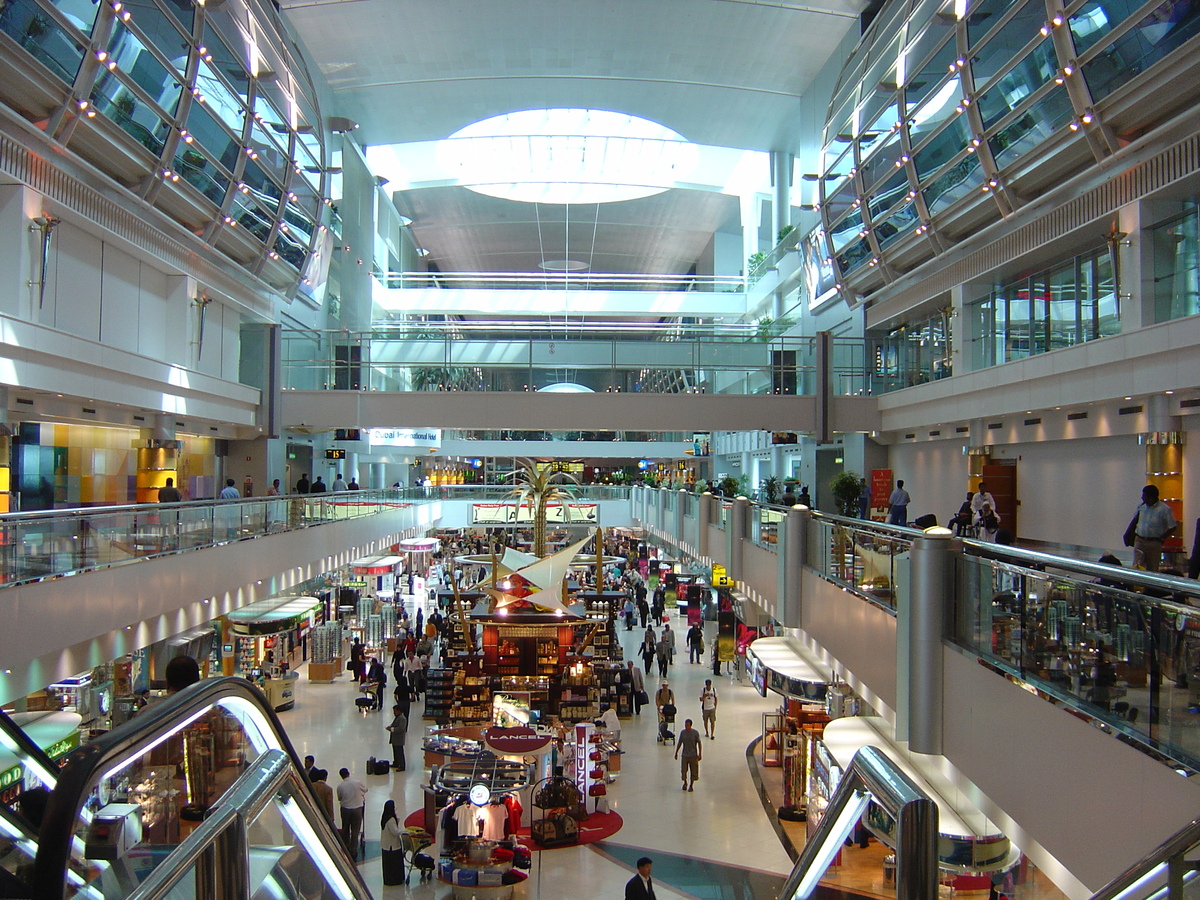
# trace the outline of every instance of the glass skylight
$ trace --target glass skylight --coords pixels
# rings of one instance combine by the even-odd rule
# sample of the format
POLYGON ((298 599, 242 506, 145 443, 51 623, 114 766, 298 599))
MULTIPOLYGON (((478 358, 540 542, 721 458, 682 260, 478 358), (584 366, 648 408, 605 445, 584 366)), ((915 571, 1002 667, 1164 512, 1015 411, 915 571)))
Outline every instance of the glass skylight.
POLYGON ((610 202, 653 196, 689 179, 698 161, 699 149, 669 128, 645 119, 611 111, 563 108, 514 112, 473 123, 437 144, 438 159, 456 182, 480 193, 511 200, 557 204, 610 202))

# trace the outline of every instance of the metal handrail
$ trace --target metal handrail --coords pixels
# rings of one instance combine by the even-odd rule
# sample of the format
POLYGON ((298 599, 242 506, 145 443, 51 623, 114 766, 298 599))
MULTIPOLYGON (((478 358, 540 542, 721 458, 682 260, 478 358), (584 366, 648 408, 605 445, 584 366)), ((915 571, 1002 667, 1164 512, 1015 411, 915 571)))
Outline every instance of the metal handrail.
MULTIPOLYGON (((1163 900, 1183 900, 1183 871, 1170 872, 1188 851, 1200 844, 1200 818, 1197 818, 1131 865, 1093 895, 1089 900, 1113 900, 1121 899, 1138 900, 1149 895, 1148 890, 1161 874, 1168 890, 1163 900), (1143 889, 1141 893, 1134 892, 1139 886, 1143 889)), ((1160 896, 1156 890, 1154 896, 1160 896)), ((1195 875, 1194 862, 1192 871, 1195 875)))
POLYGON ((71 752, 63 761, 56 786, 50 795, 42 823, 32 882, 37 897, 62 897, 78 818, 85 802, 94 787, 117 760, 126 758, 139 749, 152 747, 204 712, 226 701, 249 705, 267 725, 269 732, 265 737, 279 750, 286 754, 299 772, 301 763, 279 719, 264 694, 248 681, 233 676, 202 681, 142 710, 132 719, 71 752))

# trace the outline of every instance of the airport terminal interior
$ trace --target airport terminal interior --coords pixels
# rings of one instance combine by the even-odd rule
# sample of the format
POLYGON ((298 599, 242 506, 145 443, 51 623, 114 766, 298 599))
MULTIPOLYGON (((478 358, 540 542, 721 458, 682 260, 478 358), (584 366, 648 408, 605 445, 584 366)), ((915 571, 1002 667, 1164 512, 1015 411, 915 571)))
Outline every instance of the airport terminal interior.
POLYGON ((0 501, 0 898, 509 898, 648 896, 639 859, 653 859, 650 900, 829 896, 1137 900, 1195 896, 1200 823, 1200 440, 1187 438, 1200 405, 1200 11, 1197 0, 442 0, 6 0, 0 9, 0 501))

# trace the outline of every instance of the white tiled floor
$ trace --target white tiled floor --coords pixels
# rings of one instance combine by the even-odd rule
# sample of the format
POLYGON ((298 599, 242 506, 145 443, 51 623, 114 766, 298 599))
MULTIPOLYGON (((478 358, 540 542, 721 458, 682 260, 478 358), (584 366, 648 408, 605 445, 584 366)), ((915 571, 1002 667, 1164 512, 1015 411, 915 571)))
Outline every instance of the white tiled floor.
MULTIPOLYGON (((715 740, 705 740, 700 775, 694 793, 681 792, 678 766, 672 748, 655 742, 656 723, 653 707, 622 722, 624 754, 619 778, 609 791, 610 804, 624 818, 624 826, 608 842, 642 849, 650 857, 661 851, 784 875, 792 866, 761 806, 744 757, 747 746, 761 730, 761 713, 775 710, 778 699, 762 698, 746 684, 733 684, 725 677, 716 680, 720 698, 715 740)), ((363 775, 367 756, 391 758, 385 729, 391 715, 374 713, 364 716, 354 707, 355 689, 344 675, 331 685, 308 683, 302 668, 295 709, 280 714, 299 755, 314 754, 318 766, 330 770, 330 784, 337 784, 337 770, 344 766, 370 786, 365 823, 368 839, 378 839, 378 819, 385 799, 394 798, 402 818, 423 804, 421 739, 427 722, 418 717, 423 704, 416 703, 407 743, 408 772, 377 776, 363 775)), ((555 900, 617 898, 633 871, 588 845, 535 853, 529 881, 518 891, 518 899, 539 900, 543 891, 555 900)), ((698 696, 710 667, 686 663, 686 651, 678 655, 668 675, 679 705, 678 729, 689 715, 700 728, 698 696)), ((435 883, 383 888, 379 859, 362 864, 363 875, 377 898, 409 896, 420 898, 449 897, 449 888, 435 883)), ((618 631, 627 657, 632 659, 641 628, 630 632, 618 631)), ((655 882, 659 900, 690 896, 674 891, 661 875, 655 882)), ((676 619, 673 626, 679 648, 687 627, 676 619)), ((715 623, 705 623, 707 646, 715 639, 715 623)), ((650 694, 659 682, 646 678, 650 694)))

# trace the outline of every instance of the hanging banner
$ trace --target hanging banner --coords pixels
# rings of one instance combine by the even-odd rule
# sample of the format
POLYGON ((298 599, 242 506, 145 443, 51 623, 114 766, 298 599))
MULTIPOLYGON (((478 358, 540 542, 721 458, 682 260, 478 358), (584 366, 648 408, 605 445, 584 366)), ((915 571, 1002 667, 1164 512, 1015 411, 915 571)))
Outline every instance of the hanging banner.
MULTIPOLYGON (((514 503, 472 503, 472 517, 471 521, 473 525, 525 525, 533 523, 533 511, 531 507, 514 503)), ((577 524, 595 524, 598 520, 598 503, 581 503, 561 504, 553 503, 546 506, 546 520, 548 525, 577 524)))
POLYGON ((718 628, 717 633, 717 659, 722 662, 730 662, 735 659, 736 651, 735 637, 736 633, 736 614, 731 610, 718 612, 717 619, 718 628))
POLYGON ((893 488, 893 469, 872 469, 870 479, 871 503, 870 517, 874 521, 886 521, 890 507, 889 501, 893 488))

